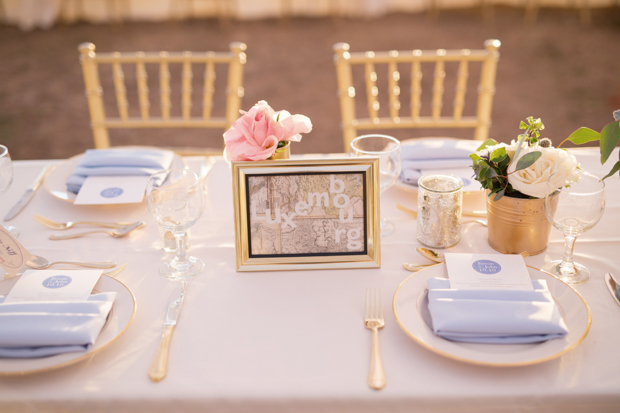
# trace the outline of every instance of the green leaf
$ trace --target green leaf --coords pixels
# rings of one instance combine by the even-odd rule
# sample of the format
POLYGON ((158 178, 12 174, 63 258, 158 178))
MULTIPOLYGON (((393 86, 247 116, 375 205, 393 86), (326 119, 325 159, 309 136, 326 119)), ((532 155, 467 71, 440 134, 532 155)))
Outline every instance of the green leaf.
POLYGON ((615 121, 606 125, 601 132, 600 137, 600 142, 601 164, 605 163, 611 154, 613 150, 617 144, 620 137, 620 122, 615 121))
POLYGON ((490 156, 490 160, 493 162, 497 163, 502 161, 505 157, 507 157, 506 149, 504 147, 500 147, 494 151, 493 152, 490 156))
POLYGON ((480 151, 486 148, 486 147, 496 145, 497 143, 498 142, 493 139, 489 139, 484 142, 478 147, 476 151, 480 151))
POLYGON ((487 173, 487 178, 493 178, 498 176, 498 174, 495 169, 489 168, 489 173, 487 173))
POLYGON ((567 139, 573 143, 578 145, 593 141, 597 141, 601 138, 601 134, 591 129, 585 127, 581 127, 572 133, 567 139))
POLYGON ((603 178, 603 180, 609 177, 614 175, 616 172, 620 171, 620 161, 618 161, 614 166, 610 172, 603 178))
POLYGON ((535 163, 535 161, 543 154, 539 151, 534 151, 536 152, 531 152, 526 154, 519 159, 516 166, 515 171, 516 171, 528 168, 530 166, 535 163))
POLYGON ((498 191, 494 198, 494 201, 497 201, 503 197, 505 192, 505 189, 501 189, 503 190, 498 191))
POLYGON ((521 121, 520 124, 519 128, 522 129, 527 129, 527 124, 523 121, 521 121))

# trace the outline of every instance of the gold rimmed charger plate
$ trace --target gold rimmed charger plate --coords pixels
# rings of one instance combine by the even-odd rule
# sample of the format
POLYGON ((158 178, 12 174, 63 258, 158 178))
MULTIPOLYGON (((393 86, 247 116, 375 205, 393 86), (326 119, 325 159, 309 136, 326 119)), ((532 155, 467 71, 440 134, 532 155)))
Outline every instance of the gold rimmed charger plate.
MULTIPOLYGON (((66 189, 66 181, 73 172, 84 156, 84 153, 72 157, 52 169, 46 176, 44 184, 46 191, 56 198, 67 202, 74 203, 77 194, 70 192, 66 189)), ((170 169, 183 169, 187 167, 185 161, 175 153, 170 169)), ((149 147, 126 146, 128 147, 115 147, 115 149, 119 149, 123 148, 128 149, 148 149, 149 147)), ((106 204, 106 206, 113 205, 127 205, 125 204, 106 204)))
MULTIPOLYGON (((113 292, 117 293, 111 312, 105 325, 93 346, 87 352, 78 352, 66 353, 53 356, 37 358, 0 358, 0 376, 23 375, 47 371, 67 366, 87 359, 106 347, 121 336, 126 330, 134 319, 136 308, 135 298, 130 289, 121 282, 113 278, 102 276, 95 287, 95 292, 113 292)), ((20 276, 0 281, 0 295, 7 295, 20 276)))
POLYGON ((550 291, 560 310, 568 327, 569 332, 565 337, 532 344, 482 344, 451 341, 434 335, 427 306, 427 280, 433 277, 448 278, 446 264, 438 264, 411 275, 396 290, 393 300, 393 311, 400 328, 412 339, 427 349, 445 357, 467 363, 490 366, 521 366, 545 362, 561 356, 576 347, 587 335, 591 322, 591 316, 587 303, 575 289, 547 273, 533 267, 527 267, 531 278, 546 280, 550 291))

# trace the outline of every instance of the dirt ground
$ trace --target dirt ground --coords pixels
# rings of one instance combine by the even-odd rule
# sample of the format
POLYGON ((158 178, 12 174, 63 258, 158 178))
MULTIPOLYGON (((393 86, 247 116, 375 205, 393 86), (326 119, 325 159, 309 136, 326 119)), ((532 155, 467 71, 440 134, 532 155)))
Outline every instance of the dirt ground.
MULTIPOLYGON (((482 48, 484 40, 494 38, 501 40, 501 56, 498 68, 490 137, 506 142, 516 137, 520 120, 530 116, 541 117, 546 127, 546 135, 557 144, 578 127, 586 126, 599 130, 612 119, 612 110, 620 108, 620 8, 593 10, 593 26, 587 30, 580 26, 577 12, 570 10, 542 10, 535 26, 523 24, 523 10, 507 8, 496 9, 493 22, 484 23, 479 9, 442 12, 436 21, 423 14, 395 14, 372 20, 343 20, 335 23, 328 19, 293 18, 288 25, 276 20, 236 21, 227 29, 221 29, 216 20, 194 20, 161 23, 127 22, 121 25, 62 24, 50 30, 23 32, 12 26, 0 26, 0 143, 7 145, 14 159, 67 158, 94 146, 77 48, 81 42, 93 42, 99 51, 226 51, 230 42, 241 41, 247 44, 247 63, 245 67, 243 108, 247 110, 259 100, 266 100, 277 110, 283 109, 310 117, 315 129, 293 148, 293 153, 342 152, 342 138, 332 46, 338 42, 349 42, 352 51, 386 50, 482 48)), ((219 146, 222 132, 198 130, 137 131, 117 131, 111 135, 113 144, 179 143, 189 146, 219 146)), ((408 130, 393 133, 396 137, 443 136, 472 137, 472 130, 449 131, 408 130)), ((468 101, 475 97, 474 85, 469 88, 468 101)), ((203 76, 197 68, 194 75, 196 82, 203 76)), ((157 83, 156 74, 149 74, 151 81, 157 83)), ((194 89, 200 91, 201 85, 195 82, 194 89)), ((157 95, 156 86, 151 86, 153 95, 157 95)), ((127 80, 135 75, 127 71, 127 80)), ((424 79, 429 83, 432 71, 424 79)))

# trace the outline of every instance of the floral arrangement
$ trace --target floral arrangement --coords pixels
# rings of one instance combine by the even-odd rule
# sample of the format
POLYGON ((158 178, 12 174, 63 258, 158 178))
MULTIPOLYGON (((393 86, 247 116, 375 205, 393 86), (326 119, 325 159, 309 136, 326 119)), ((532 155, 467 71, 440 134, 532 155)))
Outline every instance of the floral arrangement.
POLYGON ((553 174, 558 187, 566 185, 576 181, 577 177, 576 172, 579 165, 574 156, 564 149, 554 148, 548 138, 539 139, 540 131, 545 128, 540 119, 529 117, 526 123, 522 121, 519 128, 527 130, 515 141, 510 144, 498 143, 494 140, 489 140, 483 143, 470 157, 473 161, 473 167, 476 179, 490 192, 489 196, 495 194, 494 201, 498 200, 504 196, 519 198, 544 198, 547 194, 547 181, 553 174))
MULTIPOLYGON (((574 156, 559 147, 568 140, 577 145, 595 141, 600 141, 601 165, 606 162, 620 139, 620 109, 613 112, 614 120, 605 126, 600 133, 585 127, 579 128, 555 148, 551 145, 551 140, 547 138, 539 139, 541 130, 545 129, 540 119, 529 117, 520 123, 520 129, 527 130, 509 145, 502 143, 498 144, 495 140, 487 140, 470 157, 473 161, 472 167, 475 173, 475 179, 479 181, 485 189, 490 191, 489 196, 495 194, 494 201, 504 196, 520 198, 544 198, 547 194, 547 182, 550 176, 556 173, 553 184, 557 187, 568 185, 576 180, 576 171, 579 166, 574 156)), ((620 160, 613 165, 611 170, 603 179, 610 177, 620 170, 620 160)))
POLYGON ((312 123, 308 117, 301 115, 292 115, 284 110, 275 112, 266 101, 260 101, 247 112, 240 111, 242 115, 239 119, 232 123, 231 127, 223 134, 226 146, 226 158, 231 161, 250 161, 265 160, 281 150, 292 141, 297 142, 301 140, 301 133, 309 133, 312 129, 312 123))

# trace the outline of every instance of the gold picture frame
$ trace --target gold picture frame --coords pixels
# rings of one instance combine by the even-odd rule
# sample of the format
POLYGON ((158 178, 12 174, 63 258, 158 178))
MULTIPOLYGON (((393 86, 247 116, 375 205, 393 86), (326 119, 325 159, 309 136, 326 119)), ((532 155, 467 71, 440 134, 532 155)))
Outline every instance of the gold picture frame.
POLYGON ((304 159, 244 162, 232 162, 235 227, 236 271, 262 271, 364 268, 380 268, 379 159, 370 157, 366 158, 348 158, 304 159))

